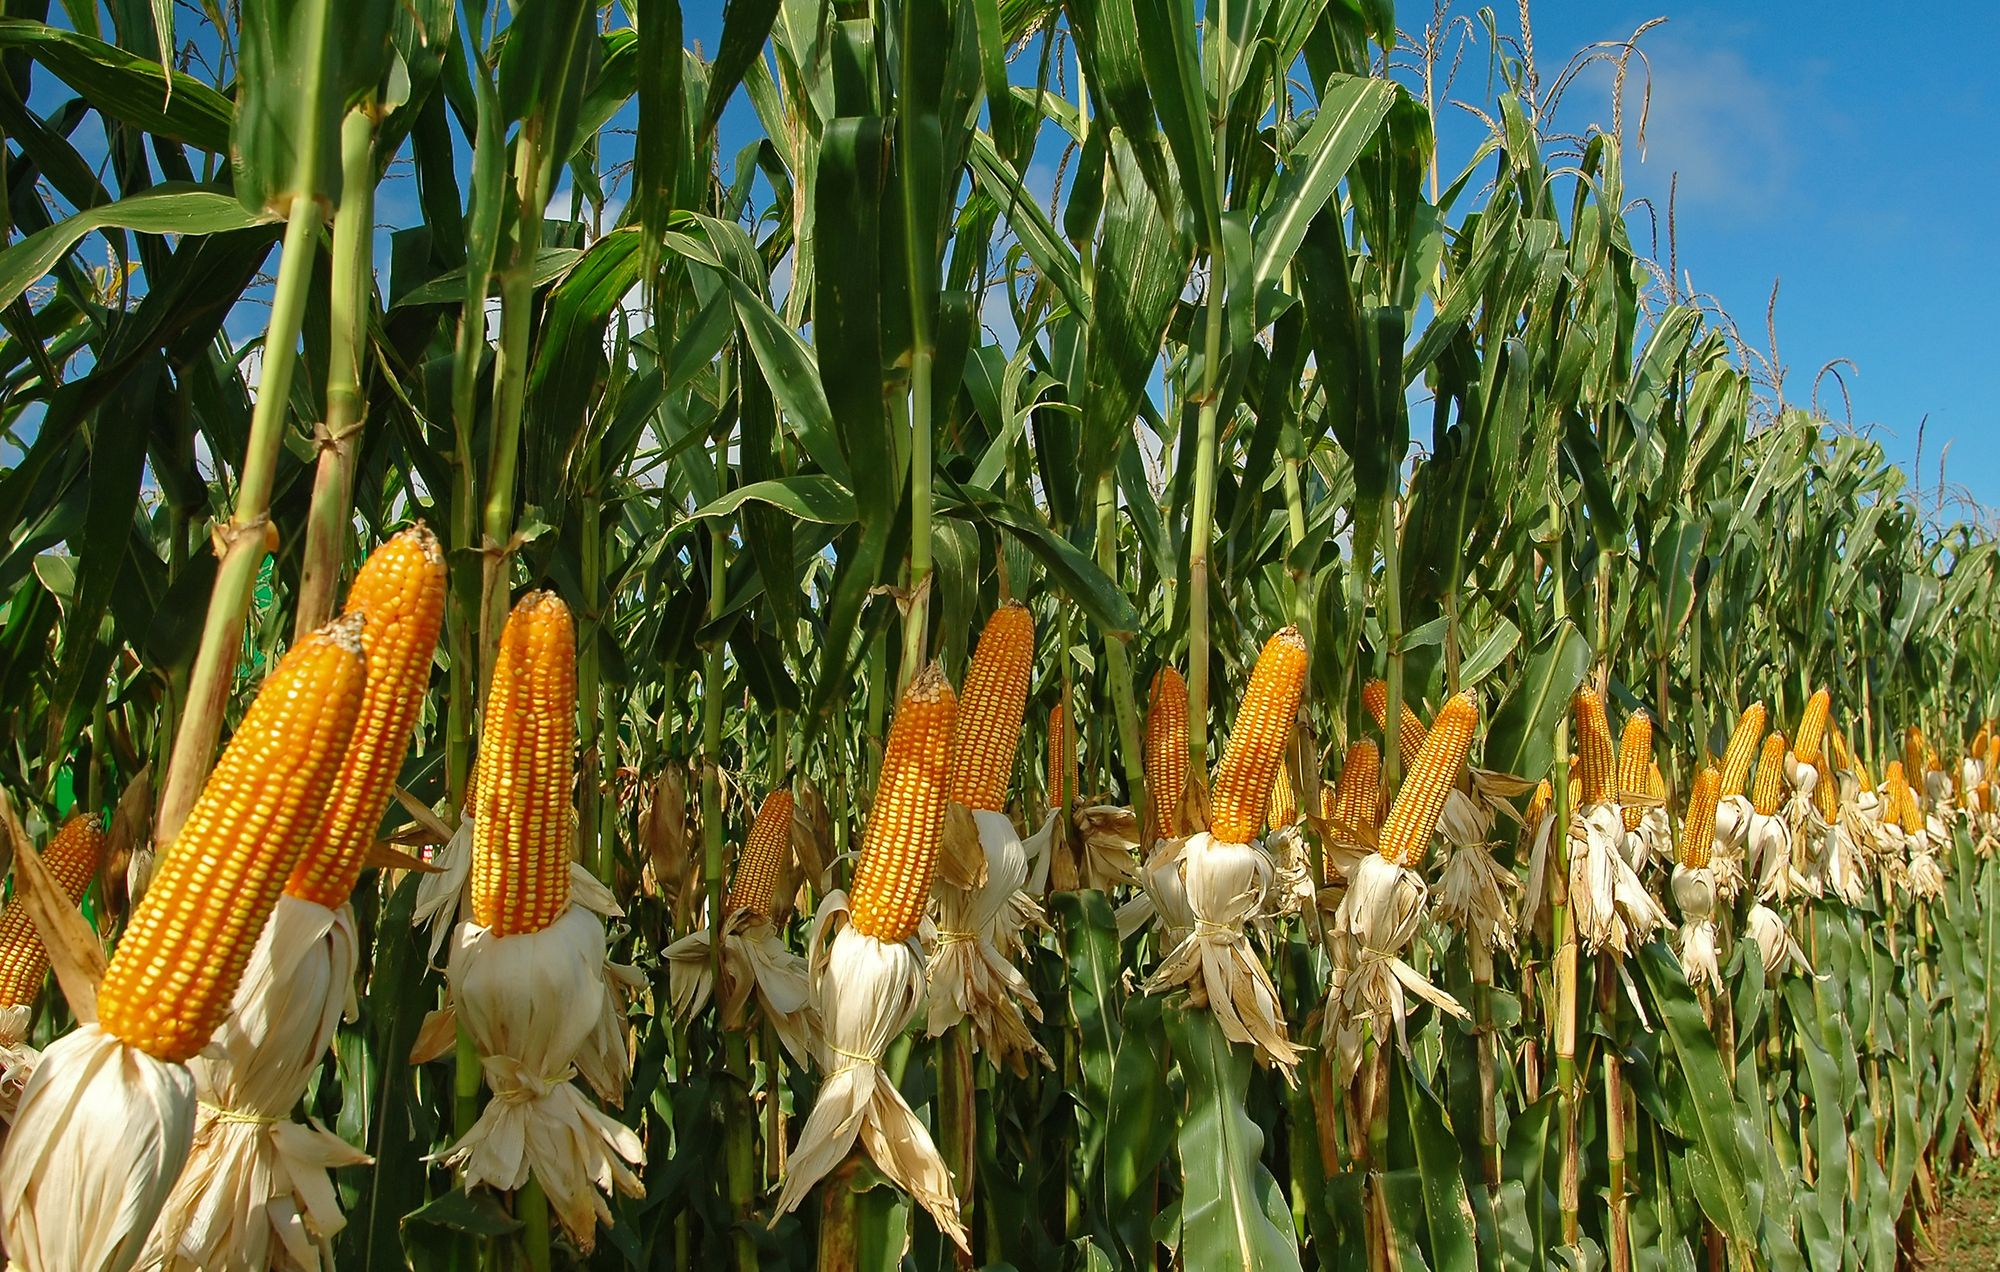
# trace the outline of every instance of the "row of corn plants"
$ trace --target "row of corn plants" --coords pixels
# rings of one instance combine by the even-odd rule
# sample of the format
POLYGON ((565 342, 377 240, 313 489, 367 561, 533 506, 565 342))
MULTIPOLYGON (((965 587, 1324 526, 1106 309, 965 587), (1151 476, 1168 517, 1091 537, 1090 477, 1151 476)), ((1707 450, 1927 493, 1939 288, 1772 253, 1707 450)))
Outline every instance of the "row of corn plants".
POLYGON ((1952 521, 1867 438, 1788 398, 1785 370, 1664 268, 1649 208, 1624 188, 1627 41, 1545 73, 1526 23, 1441 9, 1414 35, 1376 0, 728 0, 711 56, 676 0, 244 0, 232 6, 66 3, 0 18, 0 133, 8 198, 1 264, 0 857, 12 862, 0 934, 0 1243, 26 1272, 150 1269, 1430 1269, 1447 1272, 1902 1268, 1923 1256, 1948 1173, 2000 1133, 1990 977, 2000 921, 2000 668, 1991 523, 1952 521), (1595 63, 1616 74, 1608 129, 1557 111, 1595 63), (1442 154, 1432 115, 1463 105, 1482 127, 1470 154, 1442 154), (1450 43, 1487 63, 1482 100, 1454 99, 1450 43))

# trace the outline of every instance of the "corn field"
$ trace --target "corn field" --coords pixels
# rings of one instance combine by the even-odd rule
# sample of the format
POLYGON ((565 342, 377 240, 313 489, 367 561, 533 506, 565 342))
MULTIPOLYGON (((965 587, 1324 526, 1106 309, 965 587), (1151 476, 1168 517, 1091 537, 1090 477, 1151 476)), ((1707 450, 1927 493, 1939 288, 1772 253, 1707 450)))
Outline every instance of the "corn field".
POLYGON ((0 824, 10 879, 0 920, 0 1241, 22 1272, 582 1268, 1276 1272, 1827 1272, 1914 1267, 1952 1172, 2000 1133, 1992 967, 2000 950, 2000 654, 1994 522, 1951 520, 1858 431, 1788 397, 1786 369, 1676 269, 1671 212, 1627 193, 1623 168, 1643 147, 1641 32, 1539 69, 1526 10, 1397 18, 1390 0, 735 0, 713 15, 673 0, 21 1, 0 18, 0 149, 9 197, 0 268, 0 824))

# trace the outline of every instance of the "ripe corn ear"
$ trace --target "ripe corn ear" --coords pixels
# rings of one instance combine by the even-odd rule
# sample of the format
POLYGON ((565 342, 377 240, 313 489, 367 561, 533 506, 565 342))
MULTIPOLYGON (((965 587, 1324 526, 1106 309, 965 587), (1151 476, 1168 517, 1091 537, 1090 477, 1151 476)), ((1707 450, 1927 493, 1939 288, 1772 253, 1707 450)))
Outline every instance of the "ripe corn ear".
POLYGON ((1469 690, 1452 697, 1439 712, 1382 828, 1379 853, 1394 864, 1412 868, 1423 859, 1459 768, 1464 762, 1478 719, 1477 702, 1469 690))
POLYGON ((1753 806, 1758 813, 1768 816, 1775 814, 1782 798, 1786 741, 1784 734, 1775 732, 1766 739, 1756 772, 1752 798, 1753 806))
POLYGON ((1167 665, 1154 674, 1150 692, 1144 760, 1149 799, 1152 807, 1153 838, 1172 838, 1175 832, 1176 813, 1187 783, 1189 758, 1188 739, 1188 699, 1185 683, 1176 669, 1167 665))
POLYGON ((1926 744, 1922 731, 1918 726, 1912 725, 1906 730, 1904 740, 1904 777, 1906 782, 1913 783, 1921 782, 1926 769, 1924 760, 1926 749, 1926 744))
POLYGON ((1743 795, 1758 755, 1766 724, 1766 710, 1762 701, 1756 701, 1742 712, 1728 743, 1720 770, 1720 798, 1743 795))
POLYGON ((1721 771, 1713 766, 1707 766, 1697 776, 1691 792, 1680 845, 1679 863, 1693 870, 1709 866, 1712 857, 1715 816, 1722 786, 1721 771))
POLYGON ((1035 634, 1032 617, 1024 605, 1012 600, 996 610, 983 631, 966 675, 951 746, 950 798, 969 809, 1001 812, 1014 766, 1032 667, 1035 634))
MULTIPOLYGON (((1617 773, 1618 788, 1621 795, 1647 795, 1652 765, 1652 722, 1648 713, 1640 710, 1628 718, 1621 733, 1617 773)), ((1627 832, 1637 831, 1643 819, 1645 809, 1633 806, 1622 809, 1622 819, 1627 832)))
POLYGON ((1281 762, 1274 778, 1268 801, 1266 820, 1270 829, 1275 830, 1290 826, 1298 819, 1298 803, 1287 767, 1281 762))
MULTIPOLYGON (((0 1007, 31 1004, 39 993, 49 970, 49 956, 25 905, 14 902, 0 912, 0 1007)), ((58 882, 72 905, 80 903, 84 892, 101 865, 106 838, 99 818, 94 815, 73 815, 40 854, 41 862, 58 882)))
POLYGON ((851 925, 861 934, 892 945, 906 940, 916 932, 928 900, 940 842, 946 803, 950 744, 959 703, 937 663, 931 663, 906 688, 891 725, 874 804, 870 811, 850 896, 851 925))
POLYGON ((1360 846, 1372 848, 1377 846, 1381 814, 1380 773, 1380 751, 1373 740, 1364 738, 1355 742, 1349 747, 1335 787, 1333 815, 1360 846))
POLYGON ((226 1016, 246 962, 329 793, 354 728, 365 681, 360 616, 348 614, 298 643, 266 682, 205 783, 181 831, 159 857, 153 881, 136 909, 98 990, 99 1023, 106 1032, 161 1061, 182 1062, 201 1051, 226 1016))
POLYGON ((745 910, 762 915, 770 914, 774 889, 786 852, 790 849, 794 802, 792 794, 787 788, 777 788, 767 795, 755 818, 747 841, 739 858, 725 912, 745 910))
MULTIPOLYGON (((1406 767, 1421 750, 1426 732, 1420 720, 1406 700, 1400 707, 1400 726, 1399 751, 1406 767)), ((1386 735, 1387 701, 1387 682, 1376 678, 1363 686, 1363 704, 1378 726, 1386 735)))
POLYGON ((1806 704, 1792 750, 1799 761, 1817 767, 1821 765, 1823 741, 1827 729, 1830 711, 1830 696, 1828 690, 1823 687, 1813 693, 1806 704))
POLYGON ((1051 710, 1048 723, 1047 799, 1050 809, 1059 809, 1067 802, 1073 802, 1078 798, 1077 781, 1077 761, 1069 727, 1068 715, 1065 704, 1059 702, 1051 710))
POLYGON ((446 587, 445 559, 432 533, 419 523, 378 547, 359 570, 343 612, 363 616, 362 640, 368 669, 359 717, 331 796, 285 889, 289 895, 336 909, 350 896, 397 779, 427 685, 442 622, 446 587))
POLYGON ((472 893, 474 921, 501 936, 540 932, 561 918, 568 903, 568 872, 572 854, 576 665, 573 625, 566 607, 554 593, 537 591, 516 604, 503 629, 493 669, 479 745, 480 780, 474 804, 472 893))
POLYGON ((1297 629, 1288 625, 1265 643, 1240 706, 1216 777, 1211 803, 1210 833, 1217 842, 1248 844, 1263 824, 1266 801, 1292 731, 1303 692, 1309 652, 1297 629))
POLYGON ((1587 806, 1608 802, 1615 797, 1616 770, 1613 746, 1601 697, 1594 687, 1587 685, 1578 690, 1573 700, 1573 711, 1577 731, 1582 805, 1587 806))

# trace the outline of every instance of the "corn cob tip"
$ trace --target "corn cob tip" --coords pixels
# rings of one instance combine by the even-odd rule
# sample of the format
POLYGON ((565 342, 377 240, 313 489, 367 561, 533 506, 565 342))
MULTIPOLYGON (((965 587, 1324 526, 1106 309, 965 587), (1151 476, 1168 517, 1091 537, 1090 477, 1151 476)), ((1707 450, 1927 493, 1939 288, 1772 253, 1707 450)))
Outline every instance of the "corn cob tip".
POLYGON ((1712 859, 1715 817, 1722 785, 1721 771, 1713 766, 1707 766, 1697 776, 1691 792, 1681 840, 1679 863, 1691 869, 1706 868, 1712 859))
POLYGON ((1450 698, 1439 712, 1416 759, 1405 778, 1382 829, 1378 851, 1385 859, 1410 868, 1423 858, 1457 774, 1466 757, 1479 718, 1477 699, 1469 689, 1450 698))
POLYGON ((784 864, 784 855, 791 845, 794 798, 790 790, 780 786, 767 794, 756 815, 736 869, 725 912, 748 911, 757 914, 770 914, 777 878, 784 864))
POLYGON ((1035 634, 1032 617, 1024 605, 1010 600, 995 611, 983 631, 966 674, 951 749, 950 798, 972 810, 1000 811, 1015 762, 1033 662, 1035 634))
POLYGON ((905 940, 918 929, 929 895, 940 843, 946 803, 949 751, 958 703, 950 685, 935 661, 914 678, 904 692, 890 727, 874 804, 870 810, 850 895, 851 923, 860 934, 891 944, 905 940))
POLYGON ((1293 730, 1304 688, 1308 657, 1307 647, 1296 627, 1287 626, 1270 637, 1263 647, 1242 700, 1211 793, 1210 833, 1217 841, 1248 844, 1264 823, 1266 806, 1276 772, 1293 730))
POLYGON ((1574 695, 1572 706, 1576 726, 1582 802, 1586 806, 1608 802, 1615 797, 1616 759, 1601 696, 1593 686, 1586 684, 1574 695))

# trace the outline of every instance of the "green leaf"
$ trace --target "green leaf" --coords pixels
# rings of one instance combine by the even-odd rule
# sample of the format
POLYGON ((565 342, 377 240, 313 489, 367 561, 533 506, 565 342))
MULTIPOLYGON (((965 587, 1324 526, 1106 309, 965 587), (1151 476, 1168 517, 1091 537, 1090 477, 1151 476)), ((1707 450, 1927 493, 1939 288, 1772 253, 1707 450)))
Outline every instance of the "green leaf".
POLYGON ((1025 511, 990 494, 951 482, 948 473, 939 473, 954 493, 936 490, 936 505, 940 514, 990 522, 1010 534, 1035 556, 1068 596, 1078 604, 1106 637, 1122 638, 1139 631, 1139 615, 1121 589, 1088 557, 1046 525, 1037 513, 1025 511))
POLYGON ((751 63, 761 53, 781 5, 779 0, 727 0, 723 11, 721 39, 709 71, 709 83, 697 134, 704 136, 714 129, 730 98, 751 63))
POLYGON ((1519 644, 1521 633, 1514 623, 1502 616, 1493 629, 1465 658, 1460 667, 1460 687, 1474 687, 1502 662, 1519 644))
POLYGON ((983 133, 975 133, 969 154, 972 171, 981 189, 1001 207, 1011 227, 1039 269, 1059 289, 1072 312, 1087 320, 1091 314, 1091 300, 1082 280, 1081 267, 1073 250, 1063 241, 1013 169, 1001 158, 991 138, 983 133))
POLYGON ((1549 772, 1555 760, 1554 741, 1556 729, 1589 668, 1592 654, 1588 643, 1568 620, 1560 620, 1535 648, 1495 716, 1487 736, 1483 768, 1533 779, 1549 772))
MULTIPOLYGON (((467 271, 462 267, 447 272, 412 290, 394 303, 391 309, 420 305, 456 303, 465 299, 467 291, 467 271)), ((533 287, 540 289, 563 278, 583 260, 586 254, 585 249, 542 247, 537 254, 533 278, 533 287)), ((488 296, 497 294, 489 280, 488 296)))
POLYGON ((735 488, 691 514, 691 519, 729 519, 747 502, 760 502, 780 509, 799 519, 829 525, 851 524, 858 519, 853 493, 832 477, 822 474, 811 474, 759 481, 735 488))
POLYGON ((1312 125, 1297 143, 1270 207, 1260 216, 1256 224, 1253 275, 1258 330, 1268 325, 1283 299, 1279 284, 1310 224, 1325 205, 1395 101, 1395 89, 1387 80, 1337 75, 1328 86, 1312 125))
POLYGON ((1181 1253, 1187 1267, 1212 1272, 1301 1272, 1295 1234, 1276 1182, 1259 1160, 1265 1136, 1246 1111, 1252 1065, 1248 1048, 1231 1045, 1210 1011, 1176 1006, 1165 1011, 1167 1030, 1187 1083, 1186 1106, 1178 1136, 1183 1180, 1181 1253), (1273 1213, 1287 1216, 1275 1223, 1273 1213))
POLYGON ((8 305, 54 268, 59 260, 87 234, 101 228, 119 228, 152 234, 209 235, 266 223, 272 218, 249 213, 231 193, 176 183, 165 183, 117 202, 81 211, 0 251, 0 307, 8 305))
POLYGON ((395 0, 242 0, 237 48, 238 98, 229 139, 236 192, 247 209, 283 217, 294 197, 322 197, 338 205, 341 187, 340 133, 348 104, 358 95, 375 88, 386 70, 395 0))
POLYGON ((106 116, 141 130, 217 154, 228 154, 234 106, 227 98, 193 76, 175 72, 170 84, 159 63, 91 37, 26 19, 0 18, 0 48, 24 49, 106 116))

